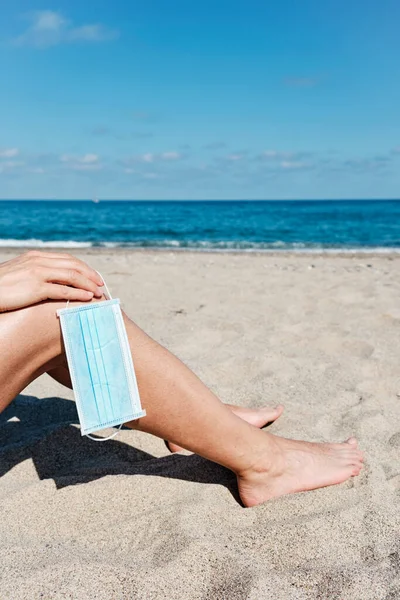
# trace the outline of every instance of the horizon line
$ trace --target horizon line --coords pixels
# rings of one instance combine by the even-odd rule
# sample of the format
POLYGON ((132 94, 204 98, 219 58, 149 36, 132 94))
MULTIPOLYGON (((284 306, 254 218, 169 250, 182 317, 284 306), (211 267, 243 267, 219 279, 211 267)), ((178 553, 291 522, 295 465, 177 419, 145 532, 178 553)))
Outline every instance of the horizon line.
POLYGON ((220 199, 162 199, 106 198, 100 199, 82 198, 69 199, 55 198, 0 198, 0 202, 91 202, 93 203, 108 202, 189 202, 193 203, 200 202, 396 202, 400 201, 400 197, 386 198, 370 198, 365 198, 296 198, 274 199, 264 199, 252 198, 232 199, 228 198, 220 199))

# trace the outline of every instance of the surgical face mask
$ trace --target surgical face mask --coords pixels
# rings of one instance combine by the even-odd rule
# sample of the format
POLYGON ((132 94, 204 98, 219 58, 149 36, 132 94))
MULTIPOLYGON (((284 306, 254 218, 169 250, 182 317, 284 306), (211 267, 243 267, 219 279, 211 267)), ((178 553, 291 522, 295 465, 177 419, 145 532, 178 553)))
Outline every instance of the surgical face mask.
MULTIPOLYGON (((102 429, 122 424, 145 416, 146 412, 142 409, 138 389, 130 348, 120 306, 120 299, 112 299, 106 287, 109 299, 102 302, 68 308, 60 309, 56 312, 60 319, 66 354, 80 422, 82 435, 86 435, 102 429)), ((115 436, 118 431, 107 438, 90 438, 97 441, 103 441, 115 436)))

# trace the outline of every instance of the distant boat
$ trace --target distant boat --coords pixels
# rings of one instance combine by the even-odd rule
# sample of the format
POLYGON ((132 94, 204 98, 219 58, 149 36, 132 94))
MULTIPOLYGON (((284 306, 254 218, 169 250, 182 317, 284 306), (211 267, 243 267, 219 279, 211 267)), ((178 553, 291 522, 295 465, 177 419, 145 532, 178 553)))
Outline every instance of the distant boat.
POLYGON ((97 204, 98 203, 100 202, 99 198, 96 197, 92 199, 92 202, 97 204))

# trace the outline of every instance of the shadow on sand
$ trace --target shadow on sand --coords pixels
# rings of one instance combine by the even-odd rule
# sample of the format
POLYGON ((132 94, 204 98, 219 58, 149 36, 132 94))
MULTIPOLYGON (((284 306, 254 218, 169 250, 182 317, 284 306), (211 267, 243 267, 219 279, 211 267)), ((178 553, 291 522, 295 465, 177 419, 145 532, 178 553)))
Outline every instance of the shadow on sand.
POLYGON ((0 416, 0 477, 6 473, 16 465, 30 457, 35 466, 39 479, 53 479, 58 489, 71 485, 84 484, 108 475, 124 474, 129 475, 147 475, 171 478, 201 483, 216 483, 226 487, 239 502, 236 485, 235 476, 229 470, 195 455, 185 456, 177 454, 159 458, 115 439, 100 444, 81 436, 79 428, 74 426, 79 422, 74 402, 57 397, 41 399, 31 396, 19 395, 14 401, 0 416))

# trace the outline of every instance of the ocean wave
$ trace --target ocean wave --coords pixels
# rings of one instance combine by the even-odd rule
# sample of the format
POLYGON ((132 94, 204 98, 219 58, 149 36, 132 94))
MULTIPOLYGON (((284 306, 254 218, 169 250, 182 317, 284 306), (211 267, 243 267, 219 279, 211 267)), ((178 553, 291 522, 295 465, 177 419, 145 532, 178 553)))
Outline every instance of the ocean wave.
POLYGON ((14 239, 0 239, 0 247, 10 247, 33 248, 84 248, 93 246, 92 242, 82 242, 71 240, 65 240, 47 241, 33 238, 31 239, 22 240, 14 239))
POLYGON ((368 246, 322 245, 300 242, 286 242, 279 240, 272 242, 256 242, 244 240, 221 240, 217 241, 205 240, 178 240, 170 239, 126 241, 98 241, 94 242, 88 241, 64 240, 44 240, 32 238, 27 240, 9 239, 0 239, 0 247, 5 248, 56 248, 60 249, 87 248, 120 248, 169 250, 215 252, 260 252, 321 253, 345 253, 349 254, 364 253, 376 253, 381 254, 400 253, 400 247, 368 246))

